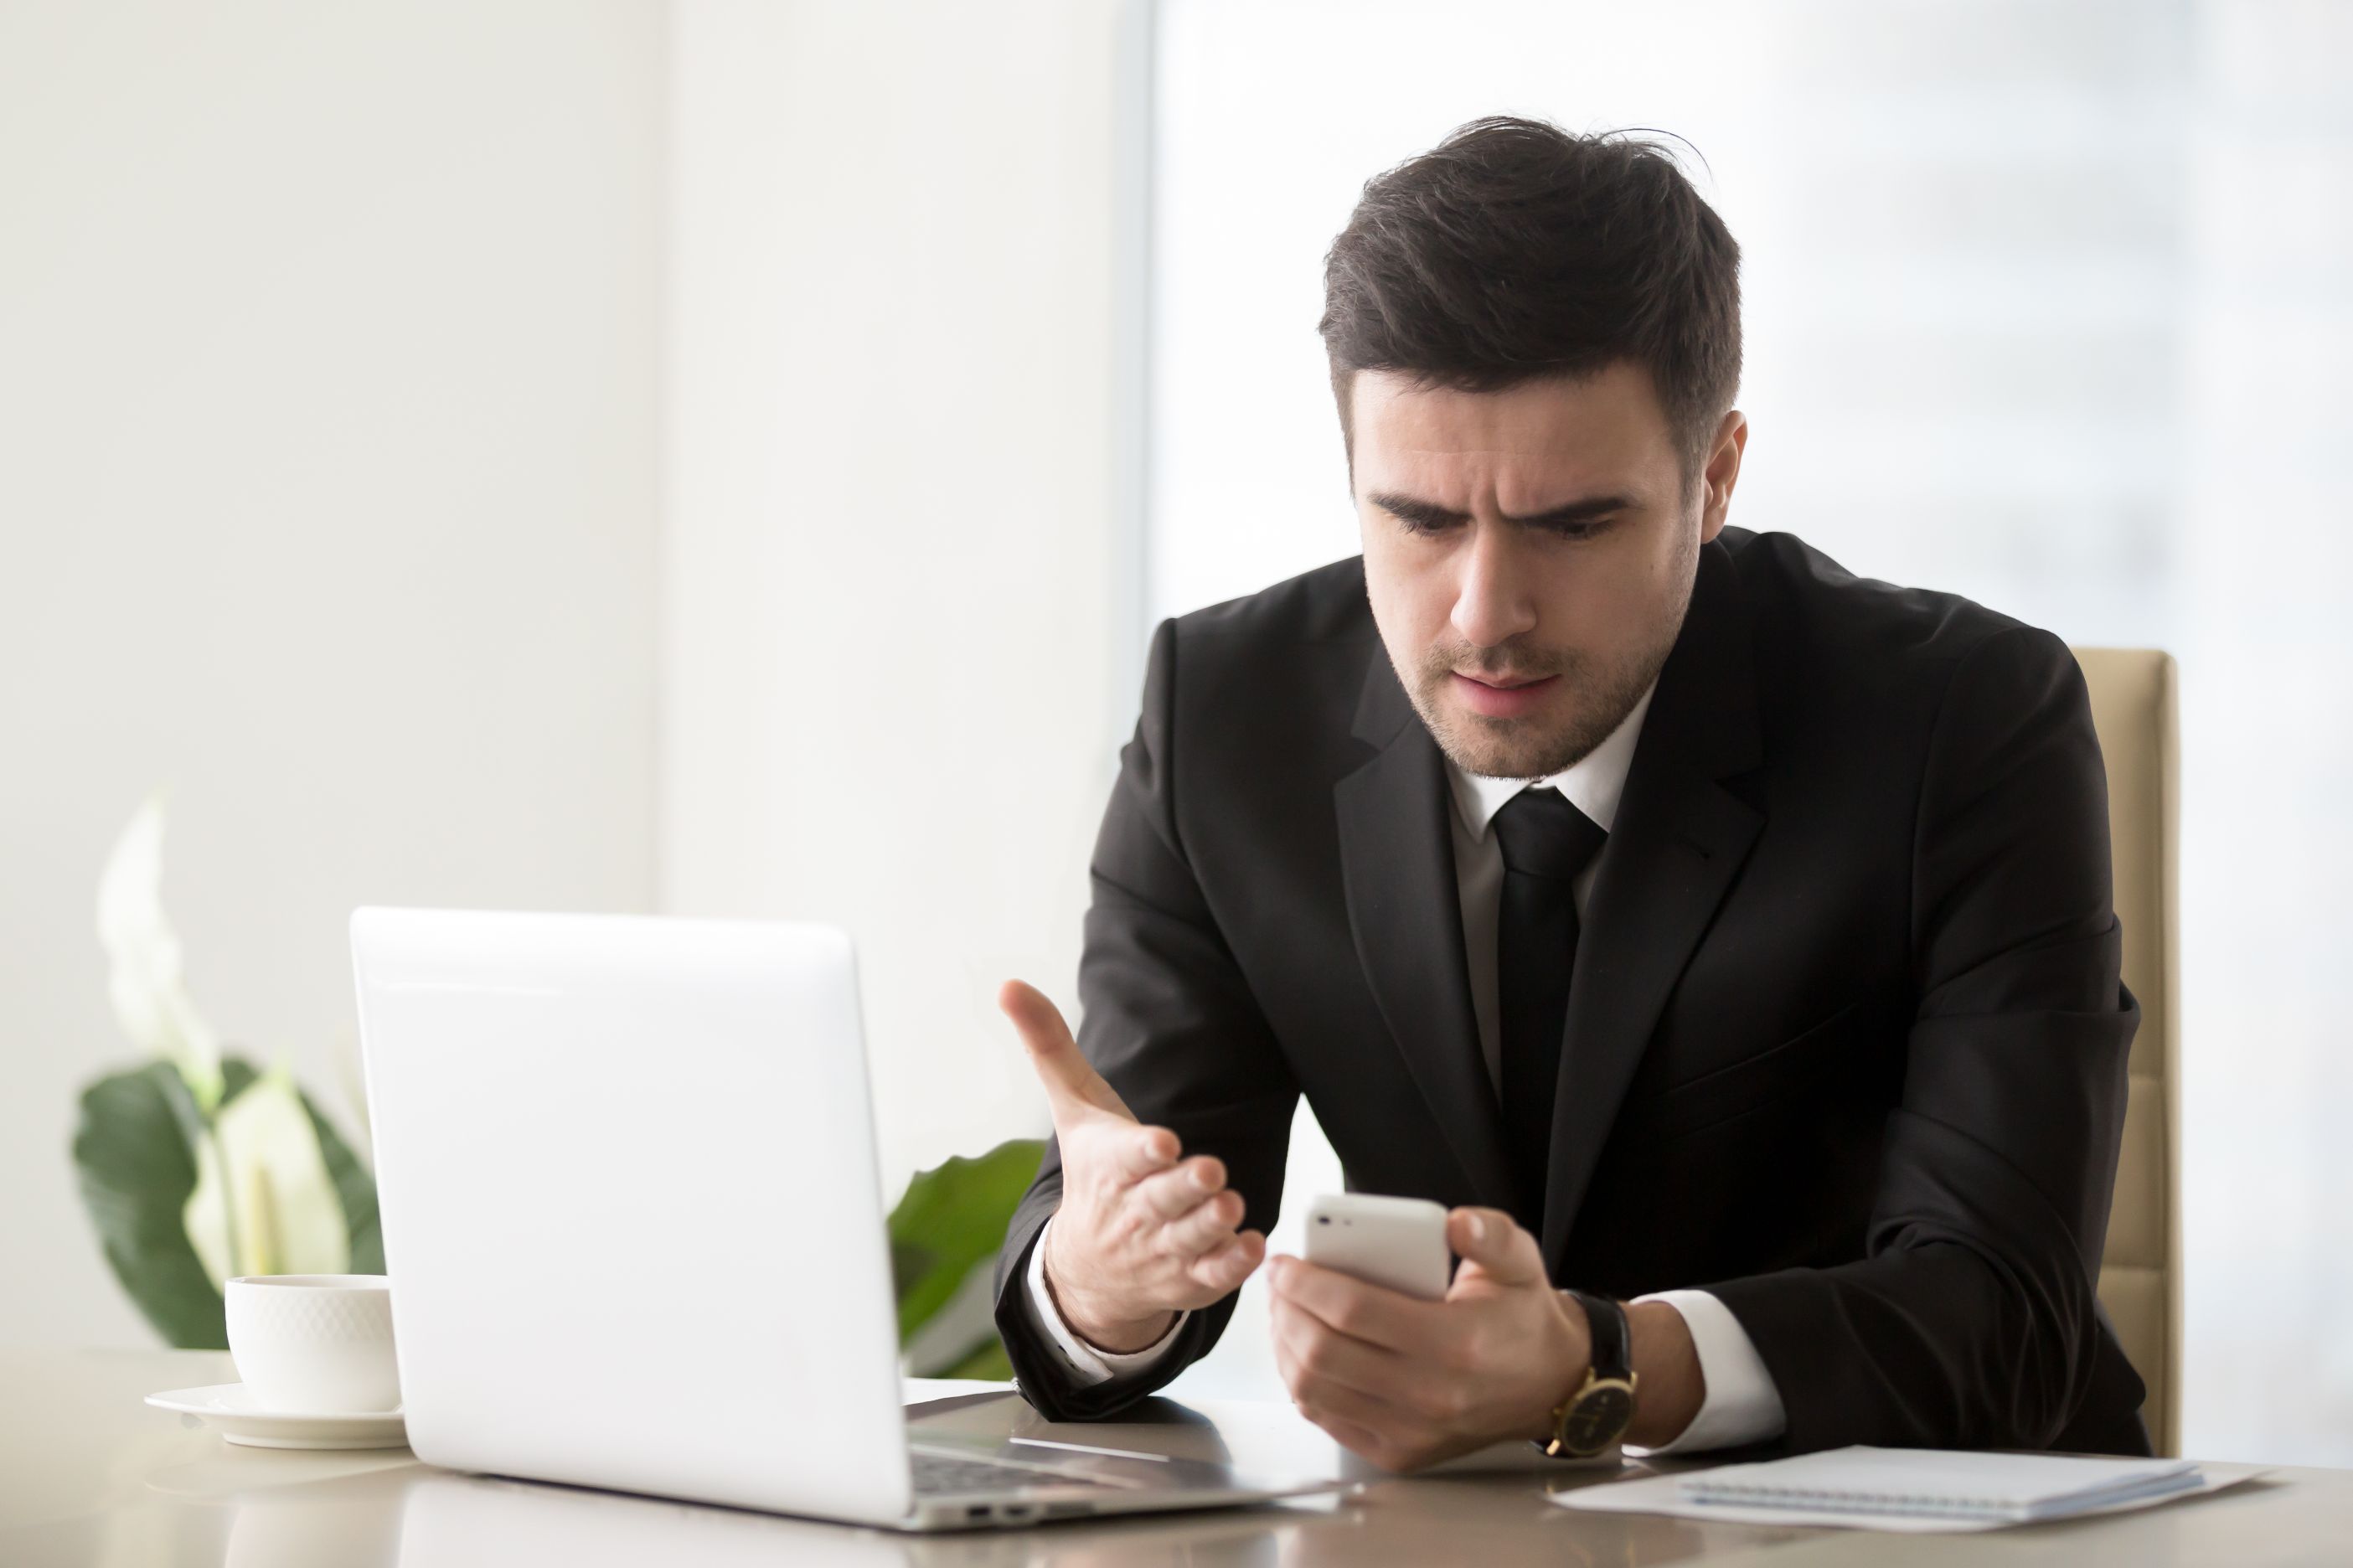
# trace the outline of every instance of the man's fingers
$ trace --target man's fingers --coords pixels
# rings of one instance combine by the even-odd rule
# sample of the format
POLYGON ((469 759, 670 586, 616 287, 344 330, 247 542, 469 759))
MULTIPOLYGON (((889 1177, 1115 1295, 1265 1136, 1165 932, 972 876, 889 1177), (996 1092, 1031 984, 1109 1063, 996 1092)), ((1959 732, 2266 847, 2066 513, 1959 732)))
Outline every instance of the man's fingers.
POLYGON ((1333 1379, 1309 1367, 1302 1346, 1295 1341, 1276 1337, 1272 1348, 1278 1370, 1294 1401, 1324 1414, 1334 1415, 1378 1432, 1397 1432, 1406 1427, 1411 1420, 1409 1413, 1378 1396, 1333 1379))
POLYGON ((1495 1282, 1510 1285, 1547 1283, 1548 1277, 1537 1241, 1505 1212, 1490 1208, 1461 1207, 1451 1211, 1448 1219, 1448 1241, 1467 1266, 1475 1266, 1481 1273, 1495 1282))
POLYGON ((1244 1215, 1244 1205, 1239 1194, 1221 1193, 1208 1197, 1186 1215, 1166 1223, 1164 1229, 1163 1250, 1176 1257, 1189 1258, 1211 1251, 1230 1238, 1244 1215))
POLYGON ((1210 1156, 1194 1156, 1169 1169, 1147 1176, 1136 1183, 1134 1196, 1162 1220, 1175 1220, 1194 1211, 1223 1189, 1225 1173, 1222 1163, 1210 1156))
POLYGON ((1301 1414, 1345 1447, 1367 1458, 1373 1458, 1377 1453, 1386 1451, 1385 1440, 1370 1427, 1347 1420, 1330 1412, 1310 1405, 1301 1404, 1301 1414))
POLYGON ((1289 1256, 1280 1258, 1269 1281, 1275 1291, 1342 1333, 1399 1352, 1417 1352, 1440 1342, 1444 1332, 1443 1304, 1421 1300, 1289 1256))
POLYGON ((1057 1112, 1058 1124, 1064 1107, 1083 1105, 1134 1121, 1124 1103, 1079 1050, 1064 1019, 1050 1000, 1034 987, 1018 980, 1008 980, 999 988, 998 1005, 1016 1027, 1057 1112))
POLYGON ((1271 1301, 1271 1328, 1274 1340, 1284 1346, 1302 1376, 1319 1385, 1338 1384, 1387 1403, 1409 1377, 1411 1369, 1394 1352, 1337 1332, 1279 1295, 1271 1301))
POLYGON ((1221 1295, 1239 1287, 1258 1266, 1264 1257, 1265 1237, 1256 1230, 1245 1231, 1194 1260, 1187 1266, 1186 1273, 1203 1288, 1221 1295))
POLYGON ((1113 1166, 1125 1181, 1134 1182, 1166 1172, 1176 1163, 1181 1152, 1180 1141, 1166 1128, 1140 1125, 1130 1121, 1124 1126, 1106 1127, 1103 1142, 1113 1166))
MULTIPOLYGON (((1344 1416, 1324 1403, 1286 1345, 1278 1339, 1271 1346, 1278 1373, 1298 1412, 1345 1447, 1377 1463, 1388 1448, 1388 1441, 1377 1426, 1344 1416)), ((1385 1420, 1386 1413, 1375 1420, 1385 1420)))

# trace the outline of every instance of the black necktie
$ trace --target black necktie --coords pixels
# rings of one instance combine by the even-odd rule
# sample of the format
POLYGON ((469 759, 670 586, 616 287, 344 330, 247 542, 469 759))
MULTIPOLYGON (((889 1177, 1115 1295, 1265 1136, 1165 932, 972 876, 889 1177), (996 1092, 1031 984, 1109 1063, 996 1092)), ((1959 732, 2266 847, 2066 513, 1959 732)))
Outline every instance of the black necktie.
POLYGON ((1572 882, 1602 847, 1606 833, 1551 787, 1523 789, 1493 819, 1505 868, 1497 942, 1500 1040, 1500 1094, 1519 1222, 1540 1236, 1556 1093, 1578 928, 1572 882))

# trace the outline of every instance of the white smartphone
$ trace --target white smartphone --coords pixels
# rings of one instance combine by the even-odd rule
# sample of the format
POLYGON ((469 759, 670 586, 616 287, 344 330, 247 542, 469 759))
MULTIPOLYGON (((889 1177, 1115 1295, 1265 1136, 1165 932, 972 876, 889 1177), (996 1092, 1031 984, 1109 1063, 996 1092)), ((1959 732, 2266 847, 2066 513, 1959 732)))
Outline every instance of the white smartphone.
POLYGON ((1443 1299, 1448 1288, 1452 1257, 1445 1236, 1446 1207, 1430 1200, 1360 1194, 1327 1194, 1315 1199, 1306 1223, 1305 1260, 1410 1296, 1433 1300, 1443 1299))

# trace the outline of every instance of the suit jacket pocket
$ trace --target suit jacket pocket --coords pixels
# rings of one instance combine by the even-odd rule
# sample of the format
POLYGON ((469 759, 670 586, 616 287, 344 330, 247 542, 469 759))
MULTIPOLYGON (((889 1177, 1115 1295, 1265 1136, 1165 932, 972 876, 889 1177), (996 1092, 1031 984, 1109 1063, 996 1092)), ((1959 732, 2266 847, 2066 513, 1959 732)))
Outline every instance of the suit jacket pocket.
POLYGON ((1637 1105, 1629 1104, 1617 1131, 1650 1141, 1683 1136, 1729 1121, 1749 1111, 1799 1094, 1820 1091, 1834 1082, 1842 1070, 1851 1071, 1851 1047, 1862 1018, 1861 999, 1856 999, 1792 1037, 1728 1065, 1670 1086, 1637 1105))

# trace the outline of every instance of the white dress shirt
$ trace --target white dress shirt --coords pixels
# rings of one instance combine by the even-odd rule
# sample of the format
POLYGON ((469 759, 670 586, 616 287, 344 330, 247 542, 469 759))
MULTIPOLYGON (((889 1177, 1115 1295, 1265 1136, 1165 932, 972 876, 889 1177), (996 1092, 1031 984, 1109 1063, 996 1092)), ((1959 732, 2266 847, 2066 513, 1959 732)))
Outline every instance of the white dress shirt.
MULTIPOLYGON (((1554 788, 1607 833, 1612 828, 1651 694, 1646 692, 1617 729, 1585 758, 1558 773, 1538 780, 1488 778, 1447 764, 1455 810, 1451 824, 1472 998, 1481 1047, 1491 1085, 1501 1081, 1497 930, 1504 868, 1499 844, 1489 828, 1497 812, 1525 788, 1554 788)), ((1682 1315, 1693 1336, 1704 1384, 1703 1406, 1676 1439, 1651 1452, 1672 1453, 1736 1446, 1778 1436, 1786 1426, 1785 1412, 1777 1388, 1744 1329, 1717 1298, 1704 1291, 1683 1289, 1636 1299, 1668 1302, 1682 1315)), ((1186 1314, 1155 1344, 1130 1353, 1110 1352, 1085 1342, 1062 1321, 1045 1281, 1044 1263, 1050 1220, 1031 1251, 1024 1293, 1037 1325, 1059 1349, 1079 1384, 1092 1384, 1148 1368, 1166 1352, 1186 1314)), ((1602 858, 1598 855, 1574 882, 1572 891, 1581 920, 1602 858)))

